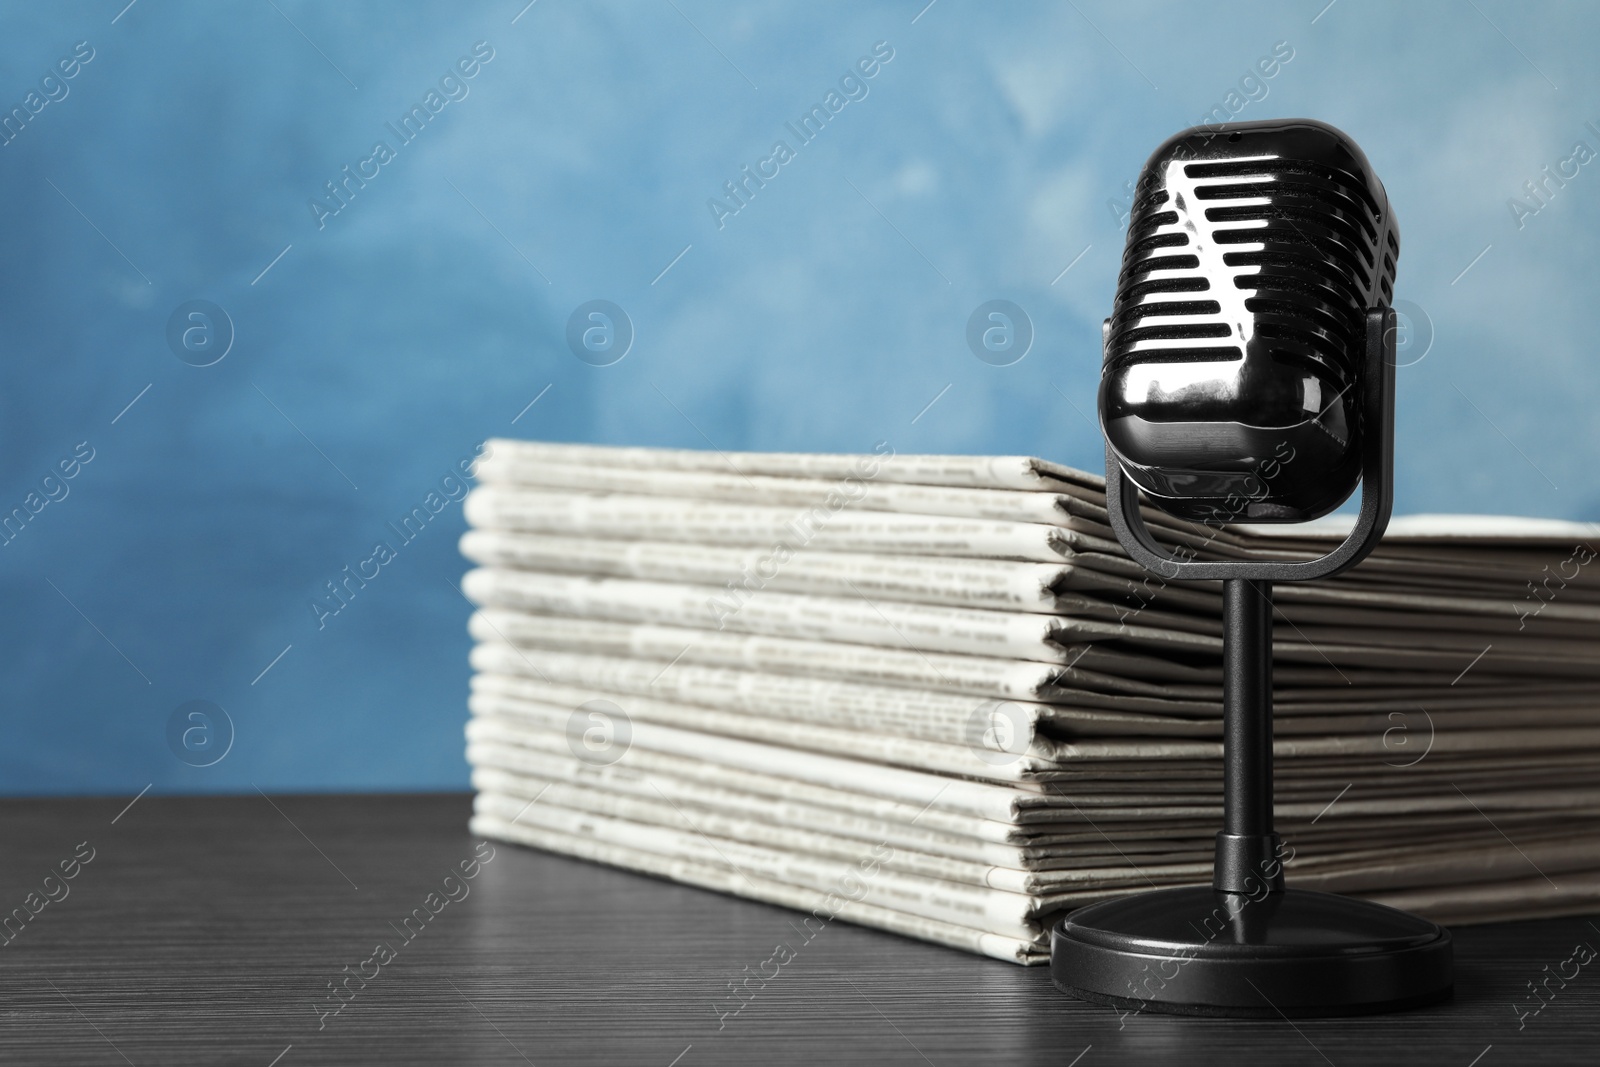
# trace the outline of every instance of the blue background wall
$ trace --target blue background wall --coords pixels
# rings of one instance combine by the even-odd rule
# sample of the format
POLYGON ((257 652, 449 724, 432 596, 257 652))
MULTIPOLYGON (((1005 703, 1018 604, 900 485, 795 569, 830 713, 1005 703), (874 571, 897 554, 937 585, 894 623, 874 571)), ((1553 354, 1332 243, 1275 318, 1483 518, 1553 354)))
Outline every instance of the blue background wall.
POLYGON ((1401 375, 1398 508, 1600 517, 1600 376, 1594 373, 1600 162, 1534 202, 1522 186, 1600 139, 1600 9, 1581 3, 1095 3, 1068 4, 593 2, 394 4, 104 2, 51 9, 14 3, 0 9, 0 104, 9 112, 82 40, 94 54, 0 150, 4 283, 0 288, 0 509, 57 495, 0 550, 1 790, 24 793, 461 787, 468 606, 458 594, 460 505, 443 512, 321 630, 309 602, 489 435, 730 449, 863 450, 885 438, 899 451, 1033 453, 1100 470, 1092 408, 1098 341, 1122 244, 1116 206, 1154 144, 1231 101, 1242 119, 1316 115, 1355 135, 1388 185, 1404 234, 1398 291, 1421 334, 1401 375), (998 297, 1024 307, 1037 334, 1027 358, 1002 368, 977 360, 963 338, 973 308, 998 297), (637 334, 627 358, 602 368, 578 360, 564 342, 569 313, 597 297, 625 308, 637 334), (175 707, 194 699, 225 707, 237 733, 225 759, 200 769, 177 760, 165 734, 175 707), (223 307, 236 334, 225 359, 203 368, 178 359, 165 334, 175 308, 197 298, 223 307), (810 145, 785 130, 880 41, 894 56, 810 145), (409 145, 386 130, 482 40, 494 55, 409 145), (706 203, 781 138, 796 157, 722 226, 706 203), (319 219, 307 202, 384 140, 396 154, 337 214, 319 219), (83 441, 94 455, 68 482, 40 482, 83 441), (1293 54, 1268 80, 1240 82, 1281 41, 1293 54))

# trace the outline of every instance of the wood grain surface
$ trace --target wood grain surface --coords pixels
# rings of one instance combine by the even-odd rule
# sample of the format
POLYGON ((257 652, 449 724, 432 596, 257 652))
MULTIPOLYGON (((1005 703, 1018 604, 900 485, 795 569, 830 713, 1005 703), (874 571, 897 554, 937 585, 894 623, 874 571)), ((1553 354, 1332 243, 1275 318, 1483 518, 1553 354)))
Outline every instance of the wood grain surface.
POLYGON ((252 796, 211 798, 124 798, 0 801, 0 914, 11 915, 0 951, 0 1063, 13 1064, 243 1065, 293 1067, 310 1064, 607 1064, 691 1067, 706 1064, 1077 1064, 1471 1065, 1588 1064, 1600 1060, 1600 959, 1545 996, 1537 1016, 1527 985, 1563 968, 1578 941, 1600 947, 1600 925, 1582 918, 1457 929, 1457 998, 1442 1008, 1361 1020, 1236 1022, 1118 1014, 1063 998, 1042 969, 1019 968, 839 923, 824 928, 734 1015, 728 982, 759 971, 778 943, 799 945, 795 913, 503 844, 465 880, 459 866, 489 852, 466 833, 466 796, 252 796), (330 983, 362 973, 341 999, 331 999, 330 983))

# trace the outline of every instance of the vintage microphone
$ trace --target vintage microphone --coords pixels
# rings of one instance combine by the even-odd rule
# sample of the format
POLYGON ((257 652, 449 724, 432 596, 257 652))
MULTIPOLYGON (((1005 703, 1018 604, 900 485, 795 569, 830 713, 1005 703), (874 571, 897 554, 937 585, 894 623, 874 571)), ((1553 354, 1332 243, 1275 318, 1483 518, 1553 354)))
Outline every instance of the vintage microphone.
POLYGON ((1217 835, 1212 886, 1160 890, 1092 905, 1065 916, 1052 931, 1052 978, 1065 993, 1125 1009, 1230 1016, 1317 1016, 1389 1011, 1445 999, 1453 983, 1451 936, 1437 925, 1391 908, 1333 894, 1284 889, 1285 850, 1272 825, 1272 582, 1326 578, 1359 563, 1375 546, 1388 523, 1392 502, 1394 378, 1392 290, 1399 239, 1385 191, 1360 149, 1340 130, 1313 120, 1275 120, 1188 129, 1165 142, 1147 162, 1137 185, 1113 314, 1104 325, 1100 416, 1107 441, 1106 496, 1111 525, 1129 556, 1165 580, 1222 580, 1224 596, 1224 829, 1217 835), (1218 526, 1233 521, 1298 522, 1325 515, 1348 498, 1359 480, 1363 497, 1354 530, 1334 551, 1313 560, 1200 560, 1168 552, 1152 538, 1139 512, 1139 497, 1172 515, 1218 526))

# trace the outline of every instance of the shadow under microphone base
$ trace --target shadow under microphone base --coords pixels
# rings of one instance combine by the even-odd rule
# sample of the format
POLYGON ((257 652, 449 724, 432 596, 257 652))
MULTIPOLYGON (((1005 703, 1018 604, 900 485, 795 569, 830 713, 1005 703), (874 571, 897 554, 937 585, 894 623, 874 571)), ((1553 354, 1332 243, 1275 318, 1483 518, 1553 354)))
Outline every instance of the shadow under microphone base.
POLYGON ((1355 565, 1374 548, 1387 524, 1392 503, 1394 379, 1394 312, 1386 307, 1367 312, 1365 336, 1367 382, 1363 411, 1362 504, 1353 531, 1340 546, 1318 559, 1307 561, 1180 561, 1155 542, 1139 513, 1138 490, 1127 482, 1116 455, 1107 449, 1106 505, 1116 537, 1134 560, 1166 579, 1221 579, 1224 584, 1224 829, 1218 834, 1212 886, 1157 890, 1084 907, 1059 920, 1051 931, 1051 978, 1059 989, 1078 998, 1128 1011, 1235 1017, 1309 1017, 1369 1014, 1423 1006, 1450 998, 1453 988, 1453 950, 1449 931, 1429 921, 1386 906, 1335 894, 1283 888, 1285 856, 1272 822, 1272 582, 1325 578, 1355 565))

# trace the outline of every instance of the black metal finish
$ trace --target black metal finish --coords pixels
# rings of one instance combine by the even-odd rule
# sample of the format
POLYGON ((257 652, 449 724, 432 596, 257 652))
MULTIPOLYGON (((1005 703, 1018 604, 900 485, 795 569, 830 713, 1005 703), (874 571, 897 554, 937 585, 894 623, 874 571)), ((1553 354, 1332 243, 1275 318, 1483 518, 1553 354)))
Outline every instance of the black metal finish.
POLYGON ((1444 999, 1454 988, 1451 936, 1433 923, 1370 902, 1284 888, 1285 851, 1272 826, 1272 582, 1327 578, 1359 563, 1381 539, 1392 509, 1394 382, 1392 284, 1398 245, 1386 197, 1360 150, 1331 126, 1297 120, 1186 131, 1157 150, 1140 179, 1114 315, 1105 321, 1100 413, 1107 442, 1106 495, 1111 527, 1133 560, 1169 579, 1221 579, 1224 584, 1224 829, 1217 835, 1212 887, 1163 890, 1090 906, 1067 916, 1052 931, 1052 977, 1059 988, 1083 999, 1131 1010, 1234 1016, 1336 1015, 1396 1010, 1444 999), (1155 542, 1140 513, 1140 492, 1168 513, 1220 526, 1233 521, 1298 522, 1327 512, 1348 497, 1359 477, 1362 504, 1353 531, 1335 550, 1310 561, 1181 559, 1155 542))
POLYGON ((1344 134, 1322 122, 1292 118, 1180 132, 1154 152, 1141 175, 1132 206, 1122 269, 1105 351, 1099 406, 1106 439, 1130 479, 1173 515, 1198 521, 1302 521, 1328 513, 1350 495, 1361 472, 1362 317, 1366 309, 1391 303, 1399 236, 1386 194, 1361 150, 1344 134), (1260 467, 1274 461, 1284 468, 1278 476, 1263 480, 1260 467))
POLYGON ((1065 917, 1052 931, 1052 976, 1059 989, 1084 999, 1128 1010, 1238 1017, 1329 1016, 1393 1011, 1437 1002, 1452 995, 1453 969, 1450 933, 1432 923, 1379 905, 1284 887, 1285 849, 1273 830, 1271 691, 1272 582, 1326 577, 1354 566, 1378 544, 1392 511, 1394 376, 1394 312, 1376 307, 1365 315, 1365 394, 1361 399, 1362 503, 1355 527, 1343 543, 1319 559, 1302 562, 1259 560, 1211 562, 1179 559, 1155 542, 1139 512, 1139 495, 1110 446, 1107 455, 1107 507, 1117 539, 1136 561, 1170 579, 1223 579, 1224 583, 1224 830, 1217 835, 1212 888, 1158 891, 1084 908, 1065 917))
POLYGON ((1132 1011, 1248 1017, 1329 1016, 1392 1011, 1437 1002, 1452 995, 1453 969, 1450 933, 1432 923, 1382 906, 1332 895, 1284 888, 1285 849, 1273 830, 1271 690, 1272 582, 1323 578, 1354 566, 1377 545, 1392 509, 1394 378, 1394 312, 1376 307, 1365 315, 1365 395, 1361 398, 1362 504, 1355 526, 1342 545, 1318 559, 1302 562, 1258 560, 1212 562, 1179 559, 1154 541, 1139 511, 1139 494, 1110 446, 1107 453, 1107 507, 1117 539, 1136 561, 1169 579, 1224 579, 1224 829, 1217 836, 1212 888, 1156 891, 1087 907, 1062 919, 1052 931, 1052 976, 1058 988, 1082 999, 1132 1011))
POLYGON ((1282 891, 1283 884, 1278 836, 1273 830, 1272 711, 1272 589, 1269 582, 1238 578, 1224 582, 1224 830, 1217 835, 1212 887, 1221 892, 1248 893, 1264 881, 1271 891, 1282 891))
POLYGON ((1333 1016, 1392 1011, 1441 1002, 1452 994, 1453 948, 1450 934, 1430 922, 1384 906, 1339 895, 1307 891, 1237 894, 1192 887, 1157 891, 1094 905, 1070 914, 1052 930, 1052 979, 1065 993, 1128 1011, 1271 1018, 1333 1016))
POLYGON ((1177 558, 1153 539, 1139 511, 1139 490, 1130 485, 1114 449, 1107 445, 1106 492, 1109 521, 1120 543, 1135 561, 1167 579, 1222 579, 1241 578, 1270 581, 1310 580, 1335 575, 1359 563, 1378 544, 1392 511, 1395 316, 1391 308, 1373 308, 1366 314, 1365 344, 1368 387, 1362 403, 1362 421, 1367 430, 1362 435, 1361 506, 1354 528, 1344 542, 1322 557, 1308 561, 1200 561, 1177 558))

